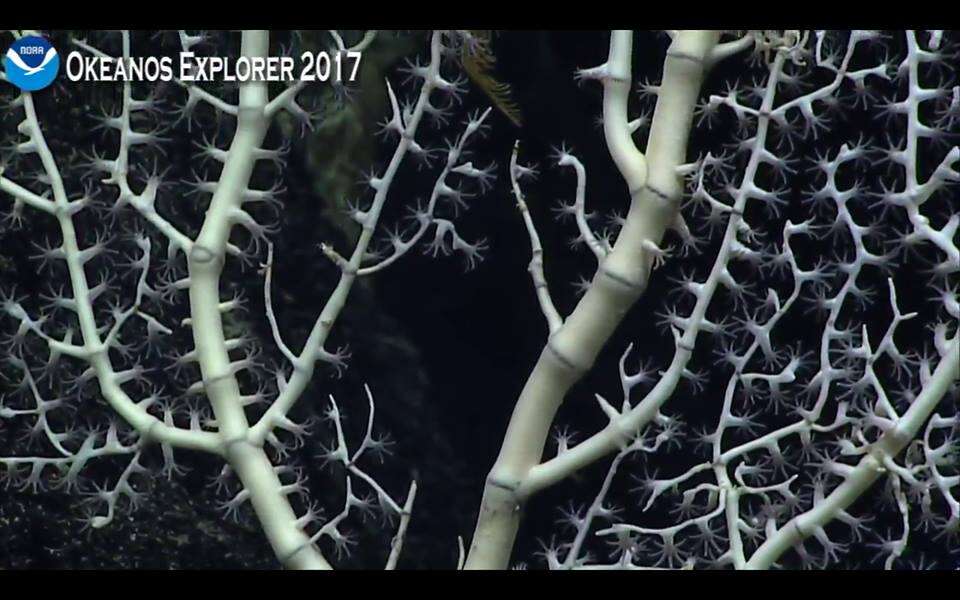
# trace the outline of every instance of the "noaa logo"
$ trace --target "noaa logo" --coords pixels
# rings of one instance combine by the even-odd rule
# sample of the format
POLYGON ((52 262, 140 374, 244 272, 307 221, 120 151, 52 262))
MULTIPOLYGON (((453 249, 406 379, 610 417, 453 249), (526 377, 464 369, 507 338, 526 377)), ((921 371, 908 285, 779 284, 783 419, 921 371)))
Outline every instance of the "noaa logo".
POLYGON ((43 89, 51 84, 57 75, 60 64, 60 58, 56 50, 45 38, 37 36, 26 36, 12 43, 4 58, 4 66, 7 79, 14 85, 24 91, 31 92, 43 89))

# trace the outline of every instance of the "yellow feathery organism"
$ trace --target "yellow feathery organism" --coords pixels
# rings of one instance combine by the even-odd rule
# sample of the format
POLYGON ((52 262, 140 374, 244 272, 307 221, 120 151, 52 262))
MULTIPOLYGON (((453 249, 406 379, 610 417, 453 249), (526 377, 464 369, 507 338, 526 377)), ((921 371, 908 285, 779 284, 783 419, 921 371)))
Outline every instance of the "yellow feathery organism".
POLYGON ((472 30, 473 44, 464 44, 460 59, 463 67, 470 79, 487 95, 498 110, 518 127, 522 127, 522 117, 520 108, 513 99, 510 86, 497 80, 492 73, 496 63, 496 59, 490 47, 491 30, 472 30))

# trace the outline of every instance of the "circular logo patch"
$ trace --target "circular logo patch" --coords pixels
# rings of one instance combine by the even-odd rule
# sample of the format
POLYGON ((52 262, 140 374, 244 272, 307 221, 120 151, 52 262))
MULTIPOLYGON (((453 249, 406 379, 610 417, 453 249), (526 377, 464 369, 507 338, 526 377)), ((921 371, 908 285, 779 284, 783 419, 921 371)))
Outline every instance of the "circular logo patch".
POLYGON ((60 58, 56 50, 45 38, 38 36, 26 36, 13 43, 7 51, 4 60, 5 73, 8 81, 22 90, 29 92, 40 90, 50 85, 57 75, 60 64, 60 58))

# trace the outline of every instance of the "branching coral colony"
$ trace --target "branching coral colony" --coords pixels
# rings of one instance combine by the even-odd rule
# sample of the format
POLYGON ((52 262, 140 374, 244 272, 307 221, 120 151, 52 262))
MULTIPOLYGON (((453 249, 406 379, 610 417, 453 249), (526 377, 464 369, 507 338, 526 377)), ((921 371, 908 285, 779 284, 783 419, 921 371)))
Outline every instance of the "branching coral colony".
MULTIPOLYGON (((392 114, 382 131, 396 139, 392 158, 383 173, 368 176, 374 199, 350 214, 363 229, 353 249, 345 255, 325 244, 321 251, 340 268, 340 279, 299 352, 285 345, 273 311, 270 288, 273 251, 261 207, 280 204, 280 184, 259 188, 252 182, 256 171, 284 165, 284 149, 264 145, 272 120, 284 110, 311 128, 315 115, 297 103, 303 85, 297 84, 271 97, 266 83, 244 84, 233 103, 188 85, 179 116, 189 120, 200 102, 211 105, 219 117, 234 119, 230 141, 224 145, 212 136, 198 142, 200 158, 221 168, 200 173, 191 184, 197 194, 211 196, 198 233, 189 236, 156 208, 158 192, 166 182, 156 161, 164 143, 156 125, 143 125, 161 111, 155 97, 135 95, 129 82, 124 84, 121 110, 101 116, 100 125, 116 132, 113 148, 98 147, 83 164, 65 174, 49 146, 30 93, 19 95, 10 108, 20 113, 16 141, 2 180, 2 190, 15 199, 6 224, 17 225, 30 211, 56 219, 61 235, 37 245, 36 258, 48 268, 67 267, 70 285, 43 298, 26 300, 7 290, 3 308, 18 326, 6 343, 17 374, 18 393, 4 398, 3 418, 34 420, 24 449, 45 440, 54 452, 2 458, 6 479, 24 487, 40 488, 51 471, 65 489, 84 489, 83 471, 89 462, 108 455, 128 455, 128 465, 114 485, 94 490, 101 505, 89 522, 94 528, 108 525, 121 498, 137 499, 132 479, 145 471, 143 454, 152 443, 163 448, 164 472, 176 472, 175 451, 190 450, 212 453, 225 459, 223 482, 235 476, 241 488, 224 506, 230 513, 249 501, 280 563, 291 568, 329 568, 316 543, 329 538, 339 553, 351 542, 340 526, 352 513, 378 508, 399 517, 398 534, 386 566, 395 566, 416 488, 395 499, 364 470, 366 455, 383 451, 383 442, 373 435, 373 397, 369 388, 370 426, 360 443, 350 446, 342 432, 338 405, 331 396, 327 414, 337 435, 324 459, 344 466, 346 493, 341 513, 320 523, 312 504, 296 513, 289 498, 305 490, 299 471, 282 460, 307 430, 286 416, 310 382, 318 361, 342 363, 344 355, 323 349, 356 279, 387 266, 432 232, 431 250, 463 253, 473 263, 481 247, 459 237, 451 221, 442 217, 459 199, 458 183, 467 179, 486 187, 492 174, 463 160, 466 145, 481 132, 488 113, 470 115, 446 149, 428 149, 417 142, 418 131, 427 116, 445 123, 447 108, 463 90, 462 81, 441 76, 441 63, 450 45, 461 41, 455 34, 432 33, 427 61, 411 65, 407 74, 419 88, 414 101, 402 105, 387 82, 392 114), (242 298, 221 295, 221 273, 227 261, 262 261, 266 315, 285 364, 264 373, 253 340, 225 335, 224 317, 242 306, 242 298), (388 254, 376 254, 371 246, 395 176, 407 155, 442 165, 428 203, 413 210, 414 231, 391 235, 388 254), (178 349, 173 363, 189 383, 176 390, 153 388, 144 358, 169 350, 164 341, 177 325, 191 332, 192 345, 178 349), (57 419, 53 413, 73 409, 80 418, 88 395, 107 402, 115 415, 108 425, 90 431, 80 419, 57 419), (189 317, 179 324, 163 322, 164 305, 181 301, 189 297, 189 317), (247 231, 247 248, 231 241, 239 228, 247 231), (128 223, 131 211, 139 214, 145 225, 128 223), (208 401, 212 414, 191 399, 195 396, 208 401)), ((241 57, 267 56, 271 46, 268 32, 243 32, 239 49, 241 57)), ((360 51, 376 38, 372 31, 351 48, 334 32, 335 51, 360 51)), ((122 32, 122 56, 131 57, 131 34, 122 32)), ((74 44, 91 54, 102 53, 91 43, 75 39, 74 44)), ((201 41, 184 32, 180 37, 185 49, 201 41)))
MULTIPOLYGON (((518 145, 509 163, 509 181, 533 249, 529 275, 550 334, 518 400, 487 483, 469 551, 460 553, 465 568, 508 568, 524 507, 535 493, 599 465, 598 488, 583 506, 573 503, 554 532, 539 532, 548 568, 756 568, 840 565, 852 545, 885 567, 931 566, 918 550, 939 547, 939 567, 956 567, 960 520, 958 270, 960 92, 955 48, 942 32, 670 31, 660 82, 639 85, 647 110, 634 113, 633 31, 613 31, 606 63, 575 75, 603 87, 603 136, 630 198, 626 216, 613 215, 602 232, 586 203, 586 166, 597 160, 561 145, 552 161, 576 177, 575 199, 558 210, 596 261, 596 271, 573 311, 564 318, 552 300, 538 228, 524 197, 536 188, 518 145), (619 364, 622 400, 595 399, 606 425, 579 441, 554 423, 569 389, 587 373, 632 304, 655 297, 664 307, 650 318, 672 343, 663 365, 626 347, 619 364), (733 73, 722 92, 714 89, 710 72, 733 73), (711 139, 694 145, 698 131, 710 129, 711 139), (544 453, 553 427, 555 450, 544 453)), ((320 569, 351 545, 345 519, 374 509, 394 518, 386 567, 395 567, 414 507, 415 483, 403 496, 380 486, 366 463, 385 446, 373 432, 374 393, 368 388, 369 421, 361 442, 348 441, 336 400, 329 399, 326 461, 341 465, 346 496, 339 514, 323 517, 310 501, 293 457, 307 427, 287 417, 321 362, 340 364, 345 356, 324 348, 355 280, 390 265, 421 242, 431 254, 461 252, 472 266, 485 244, 462 239, 451 220, 470 187, 486 192, 494 172, 467 160, 465 150, 486 126, 489 111, 449 120, 465 87, 450 57, 480 42, 468 32, 433 32, 426 59, 405 69, 418 94, 404 104, 387 81, 391 112, 383 127, 394 151, 385 171, 368 176, 373 198, 350 210, 362 233, 349 253, 322 243, 318 250, 341 271, 338 282, 299 352, 285 344, 270 298, 276 231, 266 220, 282 200, 282 184, 264 172, 284 167, 284 146, 265 144, 274 117, 287 112, 309 129, 316 116, 297 100, 310 90, 299 84, 272 95, 266 84, 243 84, 233 100, 192 85, 180 85, 176 117, 192 123, 197 109, 215 114, 215 135, 198 130, 194 193, 209 202, 199 228, 156 202, 169 180, 163 169, 165 105, 123 83, 121 105, 99 118, 107 140, 82 159, 54 153, 47 137, 56 115, 38 115, 31 94, 18 94, 8 108, 0 188, 10 199, 5 228, 48 218, 59 231, 36 244, 35 259, 56 283, 39 299, 4 290, 8 391, 0 417, 26 432, 0 459, 6 483, 30 489, 58 487, 91 495, 93 528, 108 525, 122 499, 135 502, 154 447, 161 450, 163 473, 173 476, 181 453, 198 450, 224 459, 223 482, 234 481, 228 512, 250 503, 282 566, 320 569), (243 301, 225 294, 221 273, 233 263, 260 264, 267 321, 282 364, 270 369, 251 338, 227 336, 224 321, 243 301), (391 229, 379 221, 396 175, 408 154, 439 171, 427 203, 414 207, 411 221, 391 229), (98 487, 83 477, 90 462, 124 456, 126 466, 110 486, 98 487), (420 123, 428 119, 457 128, 446 148, 429 149, 420 123), (174 374, 159 387, 148 367, 173 355, 174 374), (187 298, 190 304, 181 323, 169 320, 187 298)), ((88 54, 114 45, 130 57, 131 35, 113 32, 101 42, 71 41, 88 54)), ((243 32, 239 54, 265 57, 272 46, 266 32, 243 32)), ((350 49, 338 33, 329 32, 337 51, 350 49)), ((364 48, 378 36, 370 31, 351 47, 364 48)), ((204 39, 181 31, 184 49, 204 39)))

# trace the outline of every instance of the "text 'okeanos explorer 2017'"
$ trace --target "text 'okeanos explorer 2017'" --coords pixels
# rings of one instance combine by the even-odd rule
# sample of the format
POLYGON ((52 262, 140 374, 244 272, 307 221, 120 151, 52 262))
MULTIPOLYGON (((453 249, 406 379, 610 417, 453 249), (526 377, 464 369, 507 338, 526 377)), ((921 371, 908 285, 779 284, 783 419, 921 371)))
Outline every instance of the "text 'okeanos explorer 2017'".
POLYGON ((235 57, 199 56, 192 52, 181 52, 178 57, 164 56, 131 57, 122 59, 100 56, 89 56, 75 51, 68 54, 66 62, 66 75, 70 81, 94 82, 99 81, 141 81, 150 82, 178 80, 184 82, 233 82, 354 81, 358 73, 362 53, 353 51, 335 52, 302 53, 299 62, 290 56, 235 57))

